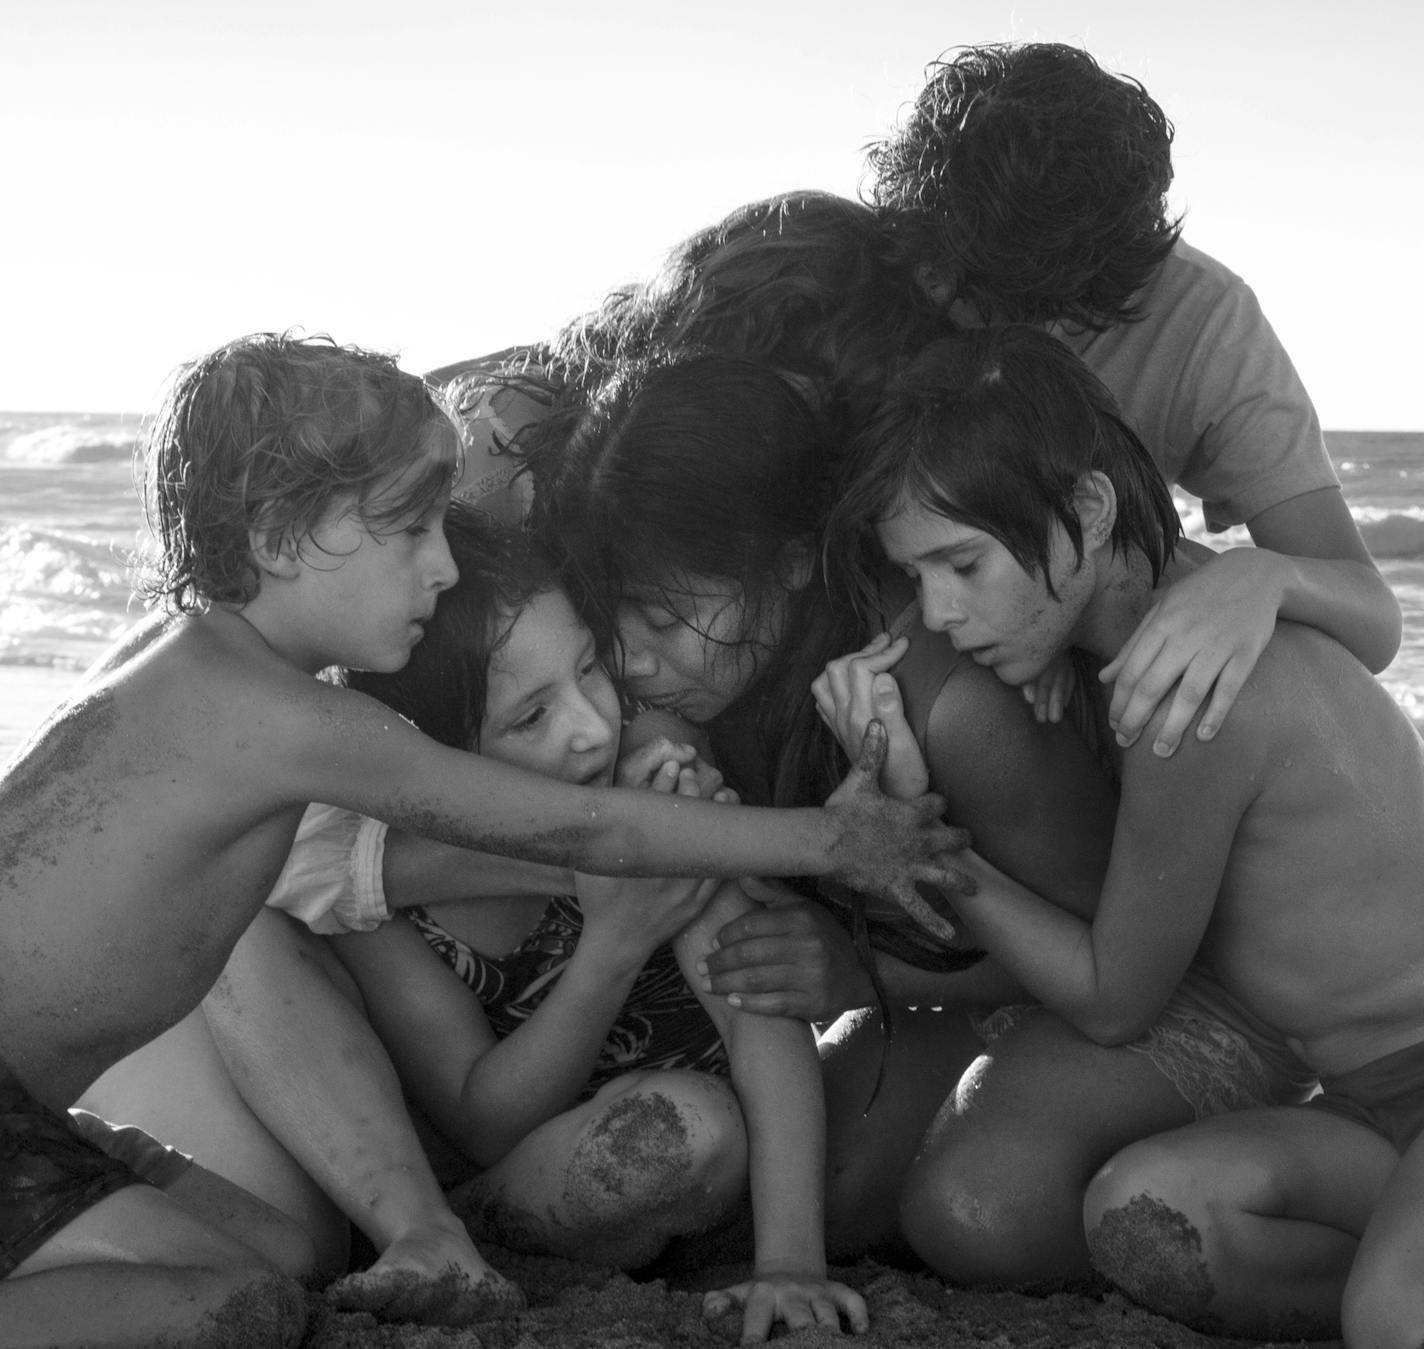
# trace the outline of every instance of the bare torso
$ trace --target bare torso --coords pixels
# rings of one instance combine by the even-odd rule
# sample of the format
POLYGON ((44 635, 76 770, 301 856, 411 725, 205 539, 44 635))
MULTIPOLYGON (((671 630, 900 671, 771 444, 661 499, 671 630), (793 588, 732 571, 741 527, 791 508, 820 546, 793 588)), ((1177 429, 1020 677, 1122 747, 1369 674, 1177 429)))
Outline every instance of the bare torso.
POLYGON ((1223 766, 1222 790, 1246 802, 1201 952, 1228 986, 1296 1043, 1302 1056, 1322 1072, 1340 1071, 1424 1038, 1424 747, 1412 725, 1382 686, 1343 648, 1314 630, 1282 622, 1232 715, 1249 734, 1249 756, 1223 766))

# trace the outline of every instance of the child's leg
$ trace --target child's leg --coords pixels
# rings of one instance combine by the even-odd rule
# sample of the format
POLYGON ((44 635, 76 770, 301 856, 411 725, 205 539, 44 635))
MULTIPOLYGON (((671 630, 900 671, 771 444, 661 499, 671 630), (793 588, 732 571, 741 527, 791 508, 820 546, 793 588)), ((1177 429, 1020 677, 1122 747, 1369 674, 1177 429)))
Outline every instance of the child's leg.
POLYGON ((155 1188, 138 1184, 113 1192, 64 1227, 26 1259, 0 1285, 0 1317, 7 1349, 30 1345, 147 1346, 162 1343, 254 1343, 293 1347, 299 1342, 307 1315, 301 1286, 273 1271, 253 1251, 219 1234, 155 1188))
POLYGON ((478 1237, 518 1249, 634 1269, 654 1259, 672 1237, 706 1230, 743 1197, 748 1183, 747 1139, 741 1111, 729 1082, 701 1072, 671 1070, 629 1073, 607 1084, 589 1101, 545 1123, 490 1169, 452 1194, 451 1199, 478 1237))
POLYGON ((1285 1106, 1218 1116, 1130 1146, 1113 1158, 1092 1181, 1083 1208, 1093 1265, 1143 1306, 1212 1333, 1267 1339, 1338 1335, 1342 1291, 1361 1235, 1398 1158, 1390 1142, 1365 1126, 1310 1107, 1285 1106))
POLYGON ((284 1149, 370 1239, 380 1255, 370 1270, 342 1281, 330 1294, 342 1303, 407 1319, 455 1323, 475 1317, 489 1301, 512 1302, 518 1295, 480 1256, 440 1189, 411 1122, 396 1074, 384 1049, 356 1002, 350 979, 323 942, 280 913, 264 909, 237 947, 203 1007, 221 1055, 242 1098, 284 1149), (452 1298, 451 1275, 471 1293, 452 1298), (420 1306, 420 1287, 430 1291, 430 1306, 420 1306))
POLYGON ((1096 1045, 1058 1017, 1038 1009, 990 1044, 945 1101, 899 1193, 903 1234, 916 1253, 940 1275, 963 1283, 1056 1284, 1092 1276, 1082 1229, 1083 1194, 1094 1172, 1120 1148, 1137 1138, 1191 1121, 1193 1109, 1150 1059, 1135 1051, 1096 1045))
POLYGON ((1424 1134, 1413 1143, 1394 1171, 1364 1233, 1343 1294, 1342 1320, 1345 1340, 1350 1349, 1417 1349, 1424 1344, 1424 1134))
POLYGON ((827 1118, 826 1246, 831 1259, 842 1262, 870 1251, 892 1260, 908 1254, 899 1233, 898 1195, 905 1176, 934 1117, 982 1046, 963 1012, 948 1009, 896 1008, 893 1013, 893 1037, 888 1047, 883 1039, 880 1014, 870 1008, 844 1014, 819 1040, 827 1118), (878 1078, 881 1084, 871 1105, 878 1078))
MULTIPOLYGON (((345 1216, 259 1120, 236 1089, 215 1044, 202 1008, 196 1008, 187 1018, 110 1069, 89 1088, 75 1105, 116 1124, 135 1124, 154 1137, 189 1154, 207 1173, 220 1177, 284 1213, 306 1231, 315 1250, 315 1273, 329 1278, 346 1272, 349 1247, 349 1225, 345 1216)), ((198 1180, 187 1180, 185 1189, 198 1185, 198 1180)))
POLYGON ((299 1280, 310 1280, 318 1271, 313 1244, 307 1232, 283 1212, 232 1181, 188 1159, 183 1153, 161 1143, 135 1125, 115 1126, 82 1108, 69 1110, 69 1123, 85 1140, 122 1163, 208 1225, 258 1253, 279 1272, 299 1280))
MULTIPOLYGON (((391 1062, 364 1015, 348 975, 323 942, 280 913, 264 910, 240 941, 203 1009, 231 1079, 253 1113, 320 1188, 371 1240, 381 1256, 366 1274, 345 1282, 342 1291, 364 1305, 373 1286, 388 1276, 413 1275, 437 1281, 454 1269, 502 1300, 513 1293, 475 1250, 463 1226, 450 1210, 419 1143, 391 1062)), ((403 1314, 419 1320, 419 1313, 407 1306, 403 1314)))

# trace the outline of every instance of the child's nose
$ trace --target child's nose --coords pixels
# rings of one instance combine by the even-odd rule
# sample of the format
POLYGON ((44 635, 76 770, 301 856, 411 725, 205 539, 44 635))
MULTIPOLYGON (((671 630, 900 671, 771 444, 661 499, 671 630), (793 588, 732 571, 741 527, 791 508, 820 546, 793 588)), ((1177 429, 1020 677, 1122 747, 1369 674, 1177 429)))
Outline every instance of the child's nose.
POLYGON ((443 531, 436 531, 435 536, 438 540, 430 566, 430 584, 432 588, 441 591, 451 588, 458 581, 459 573, 443 531))
POLYGON ((946 632, 962 620, 962 614, 958 605, 941 589, 924 585, 921 590, 920 604, 924 626, 932 631, 946 632))
POLYGON ((585 699, 576 711, 576 721, 571 741, 576 750, 585 750, 602 747, 610 742, 617 732, 606 716, 591 702, 585 699))
POLYGON ((656 658, 651 650, 638 644, 629 642, 625 639, 622 643, 619 655, 619 666, 621 677, 626 679, 647 678, 656 674, 658 667, 656 658))

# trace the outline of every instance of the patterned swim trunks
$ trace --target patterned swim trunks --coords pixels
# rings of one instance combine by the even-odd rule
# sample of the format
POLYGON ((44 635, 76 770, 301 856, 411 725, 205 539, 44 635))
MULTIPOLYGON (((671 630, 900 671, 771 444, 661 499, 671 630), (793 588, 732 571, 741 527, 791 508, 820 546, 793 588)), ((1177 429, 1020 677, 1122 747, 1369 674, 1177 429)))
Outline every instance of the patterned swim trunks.
POLYGON ((83 1139, 66 1118, 35 1100, 4 1063, 0 1061, 0 1278, 6 1277, 49 1238, 109 1194, 130 1185, 143 1183, 131 1168, 83 1139))

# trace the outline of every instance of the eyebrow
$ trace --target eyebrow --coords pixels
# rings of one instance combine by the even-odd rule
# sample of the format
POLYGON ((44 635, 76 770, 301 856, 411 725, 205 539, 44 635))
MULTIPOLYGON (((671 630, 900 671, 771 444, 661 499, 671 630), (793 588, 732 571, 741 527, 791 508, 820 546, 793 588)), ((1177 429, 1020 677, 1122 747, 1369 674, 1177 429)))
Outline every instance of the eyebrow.
MULTIPOLYGON (((511 707, 501 720, 506 721, 519 716, 536 704, 542 701, 547 701, 549 695, 557 688, 559 680, 547 680, 521 696, 511 707)), ((590 659, 597 661, 601 659, 595 642, 591 637, 580 647, 578 656, 574 663, 577 669, 590 659)))
POLYGON ((903 563, 918 562, 930 562, 940 560, 952 560, 971 550, 981 546, 981 541, 976 538, 938 545, 910 555, 903 559, 903 563))

